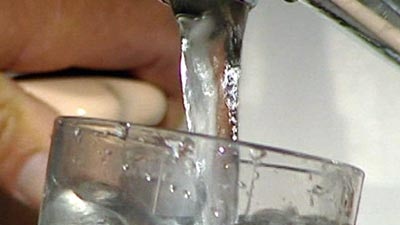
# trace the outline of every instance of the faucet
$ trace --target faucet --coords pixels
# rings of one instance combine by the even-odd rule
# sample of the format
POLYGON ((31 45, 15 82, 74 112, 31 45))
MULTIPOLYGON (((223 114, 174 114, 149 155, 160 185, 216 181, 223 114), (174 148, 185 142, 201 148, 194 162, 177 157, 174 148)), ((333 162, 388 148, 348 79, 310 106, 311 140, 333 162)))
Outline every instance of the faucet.
MULTIPOLYGON (((171 5, 174 12, 176 14, 182 13, 195 15, 197 14, 201 14, 206 11, 217 7, 222 4, 229 2, 232 2, 232 0, 159 0, 164 3, 171 5)), ((233 1, 244 3, 250 6, 250 8, 254 7, 257 3, 258 0, 235 0, 233 1)))
POLYGON ((400 1, 396 0, 300 0, 300 2, 313 7, 323 13, 348 29, 368 43, 374 46, 376 50, 398 63, 400 63, 400 1))
MULTIPOLYGON (((376 50, 398 63, 400 63, 400 1, 396 0, 300 0, 298 1, 312 7, 347 28, 362 39, 375 47, 376 50)), ((246 3, 251 7, 255 7, 258 0, 159 0, 165 3, 171 4, 175 14, 186 12, 200 15, 206 10, 228 1, 236 1, 246 3)), ((296 2, 296 0, 284 0, 288 2, 296 2)))

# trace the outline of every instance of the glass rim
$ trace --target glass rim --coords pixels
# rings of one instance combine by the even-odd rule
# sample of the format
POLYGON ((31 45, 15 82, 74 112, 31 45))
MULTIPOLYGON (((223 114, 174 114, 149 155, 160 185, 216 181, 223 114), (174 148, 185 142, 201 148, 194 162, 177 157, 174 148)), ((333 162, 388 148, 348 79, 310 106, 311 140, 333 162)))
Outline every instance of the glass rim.
MULTIPOLYGON (((295 157, 311 160, 317 161, 321 163, 326 164, 340 168, 350 169, 354 173, 358 173, 363 179, 365 176, 365 172, 360 168, 351 164, 343 162, 309 154, 283 148, 260 144, 252 143, 244 141, 234 141, 227 139, 222 138, 204 134, 195 133, 191 133, 186 131, 169 129, 165 128, 146 125, 141 124, 127 121, 122 121, 110 119, 98 118, 90 117, 68 116, 60 116, 55 119, 54 124, 54 130, 58 125, 67 126, 73 128, 77 128, 86 129, 92 131, 99 131, 94 128, 86 127, 81 126, 84 125, 96 125, 100 127, 110 127, 122 126, 129 127, 129 129, 135 128, 142 129, 148 129, 152 130, 157 131, 167 132, 171 134, 190 136, 198 138, 209 141, 216 141, 252 149, 260 151, 266 151, 284 155, 289 155, 295 157)), ((129 139, 129 133, 126 138, 129 139)))

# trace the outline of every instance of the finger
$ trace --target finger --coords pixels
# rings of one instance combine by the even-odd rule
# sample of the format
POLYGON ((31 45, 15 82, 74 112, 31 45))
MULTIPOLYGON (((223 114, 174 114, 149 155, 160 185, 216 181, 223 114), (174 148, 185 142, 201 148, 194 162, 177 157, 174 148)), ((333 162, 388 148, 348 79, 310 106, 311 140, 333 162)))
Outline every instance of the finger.
MULTIPOLYGON (((155 76, 163 88, 171 83, 178 84, 178 69, 180 45, 178 28, 171 10, 156 0, 105 0, 101 1, 91 0, 70 1, 66 0, 39 0, 35 1, 23 0, 16 2, 12 0, 2 0, 0 4, 0 16, 0 28, 5 27, 0 38, 0 46, 5 46, 0 51, 0 68, 20 72, 45 71, 56 70, 73 66, 80 67, 104 69, 132 69, 136 75, 155 76)), ((173 93, 179 92, 178 85, 174 85, 173 93)))
POLYGON ((39 0, 32 2, 28 0, 21 0, 22 4, 14 4, 13 10, 23 26, 19 27, 18 36, 14 38, 15 42, 19 42, 19 52, 12 62, 7 65, 9 69, 21 71, 36 71, 51 70, 73 66, 114 69, 119 68, 142 68, 150 65, 162 67, 176 61, 179 54, 179 43, 177 26, 171 10, 154 0, 106 0, 102 1, 88 0, 75 1, 61 0, 39 0))
POLYGON ((152 85, 142 81, 136 80, 111 77, 87 77, 83 74, 78 77, 55 77, 35 79, 26 79, 18 80, 18 83, 24 90, 42 100, 56 109, 62 115, 81 116, 128 121, 145 125, 155 125, 160 123, 164 118, 167 108, 167 104, 165 94, 159 89, 152 85))
POLYGON ((73 66, 103 69, 131 69, 135 75, 153 83, 165 90, 168 98, 169 112, 163 122, 163 126, 176 127, 181 123, 182 108, 180 86, 178 74, 180 49, 178 28, 171 10, 156 0, 106 0, 102 1, 88 0, 73 1, 65 0, 39 0, 35 1, 21 0, 17 4, 11 0, 2 0, 0 4, 0 9, 7 9, 5 13, 0 13, 0 27, 18 27, 18 29, 5 29, 0 37, 0 46, 4 46, 0 51, 0 68, 20 72, 45 71, 56 70, 73 66))
POLYGON ((18 181, 20 172, 22 169, 22 165, 31 163, 33 154, 35 156, 33 162, 36 166, 31 168, 31 177, 26 177, 32 182, 24 183, 33 189, 41 187, 29 184, 37 180, 43 180, 46 156, 38 154, 40 152, 45 151, 49 148, 49 144, 52 122, 57 115, 57 112, 47 105, 24 93, 19 87, 12 83, 2 75, 0 75, 0 168, 0 182, 1 186, 9 191, 19 198, 28 201, 38 201, 23 193, 25 187, 21 187, 18 181))
POLYGON ((19 84, 30 94, 24 93, 18 86, 1 76, 0 97, 0 184, 18 198, 24 202, 34 207, 38 207, 40 203, 49 146, 52 122, 59 113, 71 115, 75 112, 74 108, 84 106, 88 116, 95 116, 98 112, 89 110, 93 107, 100 109, 103 103, 105 107, 102 116, 108 115, 109 119, 121 119, 121 116, 131 116, 138 123, 154 125, 162 119, 166 110, 166 100, 161 91, 148 84, 137 81, 132 81, 110 78, 92 78, 58 79, 29 81, 25 81, 19 84), (67 102, 71 105, 66 107, 60 106, 60 102, 67 102), (52 105, 58 109, 58 113, 53 109, 47 105, 52 105), (44 100, 45 104, 32 96, 32 95, 44 100), (78 92, 86 87, 86 93, 78 92), (95 97, 91 98, 92 93, 95 97), (128 108, 119 108, 123 106, 128 108))

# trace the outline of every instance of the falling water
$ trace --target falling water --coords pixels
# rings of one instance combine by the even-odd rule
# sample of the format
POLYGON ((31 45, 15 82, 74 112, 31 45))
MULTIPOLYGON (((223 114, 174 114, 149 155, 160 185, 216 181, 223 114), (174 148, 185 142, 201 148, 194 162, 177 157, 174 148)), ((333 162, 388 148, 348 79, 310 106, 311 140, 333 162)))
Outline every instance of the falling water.
MULTIPOLYGON (((181 32, 181 79, 188 132, 200 133, 230 139, 234 141, 238 140, 238 85, 241 72, 240 63, 243 36, 248 12, 254 3, 235 0, 170 0, 170 4, 176 16, 181 32)), ((238 155, 224 149, 223 154, 231 155, 230 162, 237 162, 230 169, 234 172, 228 177, 221 167, 222 163, 210 148, 218 149, 218 146, 205 146, 205 151, 197 152, 197 157, 200 173, 199 181, 206 185, 206 199, 201 218, 203 224, 232 224, 236 222, 238 195, 237 185, 238 181, 238 155)))
POLYGON ((229 0, 210 1, 204 0, 191 1, 185 0, 170 1, 180 26, 182 47, 181 72, 185 110, 188 130, 191 132, 200 133, 238 140, 238 87, 241 70, 240 65, 240 60, 243 36, 247 15, 251 4, 245 4, 239 1, 229 0))

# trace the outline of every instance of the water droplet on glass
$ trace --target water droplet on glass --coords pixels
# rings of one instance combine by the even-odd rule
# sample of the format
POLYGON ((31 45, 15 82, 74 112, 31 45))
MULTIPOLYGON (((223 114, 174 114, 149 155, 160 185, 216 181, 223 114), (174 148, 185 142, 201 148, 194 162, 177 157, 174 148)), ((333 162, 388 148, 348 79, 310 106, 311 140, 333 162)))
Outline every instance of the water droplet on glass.
POLYGON ((220 155, 224 155, 226 153, 226 149, 224 147, 220 147, 218 148, 218 152, 220 155))
POLYGON ((225 209, 227 209, 226 204, 227 203, 222 200, 220 200, 216 202, 214 206, 210 209, 214 217, 223 219, 226 218, 226 213, 225 209))
POLYGON ((80 143, 80 142, 82 138, 82 133, 80 128, 79 127, 74 130, 74 135, 76 139, 76 142, 80 143))
POLYGON ((123 140, 126 140, 128 136, 131 125, 130 123, 121 123, 120 125, 115 128, 115 133, 117 137, 123 140))
POLYGON ((224 165, 224 168, 227 169, 231 168, 231 164, 229 163, 228 163, 224 165))
POLYGON ((122 170, 125 171, 129 170, 129 165, 128 164, 124 164, 123 166, 122 164, 122 170))
POLYGON ((203 173, 205 171, 206 167, 206 163, 204 159, 200 160, 199 160, 195 162, 195 169, 197 172, 198 173, 203 173))
POLYGON ((81 133, 81 129, 79 127, 74 130, 74 134, 75 136, 79 136, 81 133))
POLYGON ((317 195, 321 195, 325 193, 325 191, 323 187, 319 185, 315 185, 311 191, 312 193, 317 195))
POLYGON ((247 186, 245 182, 241 181, 239 183, 239 188, 243 189, 247 188, 247 186))
POLYGON ((189 139, 181 140, 170 139, 166 139, 165 141, 164 139, 165 144, 169 147, 169 154, 176 160, 181 159, 179 158, 187 157, 187 155, 193 153, 193 141, 189 139))
POLYGON ((169 189, 172 194, 173 193, 176 191, 176 186, 172 184, 169 186, 169 189))
POLYGON ((260 160, 265 157, 267 153, 265 152, 267 151, 255 150, 251 149, 250 151, 250 155, 253 160, 257 162, 259 160, 260 160))
POLYGON ((184 198, 186 199, 190 199, 191 198, 191 194, 190 191, 186 190, 184 190, 183 194, 184 192, 184 198))
POLYGON ((191 175, 195 174, 197 170, 196 164, 193 160, 187 159, 189 160, 185 160, 184 163, 185 171, 184 171, 186 175, 191 175))
POLYGON ((220 217, 220 212, 218 210, 214 210, 214 213, 213 213, 215 217, 218 217, 216 218, 220 217))
POLYGON ((145 174, 145 180, 149 182, 153 181, 152 180, 152 178, 150 174, 146 173, 145 174))

